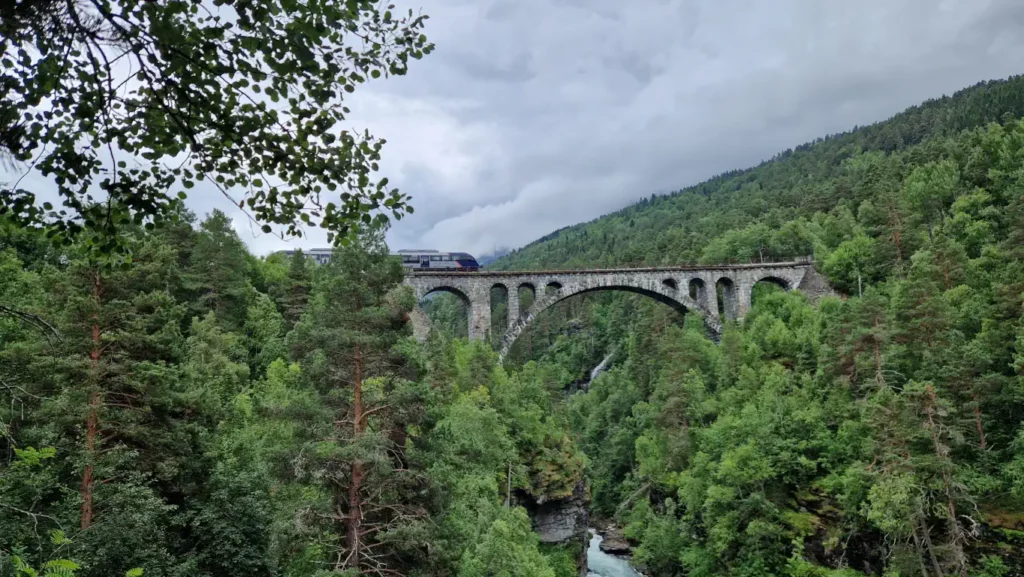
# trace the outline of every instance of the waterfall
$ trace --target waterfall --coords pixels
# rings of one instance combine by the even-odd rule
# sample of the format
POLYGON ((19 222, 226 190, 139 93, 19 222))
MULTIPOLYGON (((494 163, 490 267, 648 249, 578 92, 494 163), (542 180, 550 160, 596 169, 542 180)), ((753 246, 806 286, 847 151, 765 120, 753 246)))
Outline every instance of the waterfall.
POLYGON ((592 369, 589 379, 586 383, 583 388, 584 391, 588 390, 591 383, 596 379, 598 375, 606 369, 613 359, 618 349, 613 349, 597 366, 592 369))

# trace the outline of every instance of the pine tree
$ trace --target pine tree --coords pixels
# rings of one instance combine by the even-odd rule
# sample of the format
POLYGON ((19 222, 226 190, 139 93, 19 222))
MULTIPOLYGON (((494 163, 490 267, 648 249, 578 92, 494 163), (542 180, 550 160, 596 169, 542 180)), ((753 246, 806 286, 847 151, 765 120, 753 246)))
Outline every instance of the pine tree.
POLYGON ((201 224, 191 256, 191 261, 186 277, 187 286, 194 296, 195 301, 190 312, 195 316, 204 316, 207 311, 215 312, 219 321, 232 330, 243 326, 251 291, 248 277, 252 258, 232 227, 231 219, 221 211, 215 209, 201 224))
POLYGON ((284 344, 285 325, 284 320, 269 296, 261 293, 255 293, 252 302, 248 308, 244 327, 245 333, 245 343, 248 350, 249 365, 252 375, 263 375, 270 364, 277 359, 286 357, 286 352, 284 344))
POLYGON ((290 329, 300 318, 307 304, 311 282, 311 275, 309 259, 303 253, 301 249, 297 249, 289 260, 286 281, 279 289, 280 294, 277 296, 287 328, 290 329))
POLYGON ((402 377, 403 356, 395 351, 395 345, 408 334, 406 315, 413 305, 410 292, 398 287, 404 274, 399 263, 390 258, 379 234, 370 234, 352 240, 349 245, 335 250, 330 264, 314 286, 309 307, 288 338, 293 352, 302 365, 304 375, 330 411, 331 423, 319 423, 311 440, 319 457, 306 465, 316 471, 330 497, 330 510, 324 512, 342 539, 334 544, 332 566, 338 570, 350 569, 366 574, 395 574, 392 565, 398 553, 395 546, 383 540, 385 534, 397 531, 422 515, 418 506, 408 501, 405 488, 416 481, 402 465, 403 447, 396 445, 394 430, 409 407, 408 384, 402 377))
POLYGON ((174 394, 180 380, 176 366, 185 342, 180 330, 185 309, 171 294, 178 287, 173 250, 140 234, 124 240, 133 252, 132 267, 113 260, 98 260, 90 249, 72 250, 67 268, 47 270, 49 309, 64 339, 55 360, 44 349, 37 358, 37 374, 50 386, 40 411, 59 428, 57 454, 70 457, 76 469, 78 500, 77 524, 82 532, 71 549, 75 558, 87 564, 91 571, 119 574, 147 559, 149 564, 173 564, 160 520, 168 511, 160 491, 177 492, 187 483, 196 481, 195 445, 180 437, 172 424, 180 414, 174 394))

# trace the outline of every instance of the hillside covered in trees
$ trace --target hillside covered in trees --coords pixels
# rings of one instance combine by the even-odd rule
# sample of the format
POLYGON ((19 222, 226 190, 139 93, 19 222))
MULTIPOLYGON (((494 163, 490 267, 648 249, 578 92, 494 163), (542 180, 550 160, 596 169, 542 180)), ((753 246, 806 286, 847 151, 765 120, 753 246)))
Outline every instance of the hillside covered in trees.
POLYGON ((825 137, 784 152, 754 168, 729 172, 669 195, 652 196, 622 210, 587 223, 560 229, 489 264, 489 269, 588 268, 608 266, 738 262, 812 254, 816 247, 807 229, 817 215, 836 215, 845 207, 855 215, 865 200, 878 207, 882 188, 898 189, 911 170, 930 161, 951 160, 968 172, 963 186, 981 186, 989 167, 963 156, 982 136, 990 122, 1002 124, 1024 116, 1024 77, 1019 76, 1006 80, 986 82, 909 109, 884 122, 825 137))
POLYGON ((751 312, 712 342, 695 313, 684 316, 642 296, 598 293, 563 301, 525 333, 504 368, 489 345, 464 341, 466 318, 457 299, 437 298, 425 304, 438 329, 423 344, 413 340, 406 316, 415 305, 377 232, 364 232, 322 268, 301 257, 252 257, 221 212, 198 219, 180 207, 157 228, 126 223, 117 241, 126 251, 102 254, 93 230, 58 248, 39 230, 0 219, 0 576, 250 576, 571 577, 579 574, 580 545, 543 545, 531 526, 530 505, 567 498, 585 481, 593 515, 619 522, 635 546, 634 558, 651 577, 760 577, 946 576, 1007 577, 1024 572, 1024 78, 980 85, 907 111, 885 122, 799 147, 764 163, 557 233, 496 260, 491 269, 765 261, 807 255, 844 295, 811 305, 802 295, 759 285, 751 312), (589 371, 607 357, 609 368, 588 383, 589 371))
POLYGON ((491 269, 523 269, 765 261, 808 255, 843 295, 812 306, 802 295, 758 287, 752 310, 742 323, 727 327, 719 345, 708 340, 695 314, 684 321, 666 307, 640 297, 604 294, 565 301, 517 346, 516 358, 560 366, 567 382, 585 382, 588 371, 610 353, 613 366, 569 400, 573 431, 586 456, 595 514, 617 519, 637 547, 635 558, 656 576, 849 575, 1000 576, 1024 574, 1024 120, 1024 77, 982 84, 910 109, 890 120, 800 146, 752 169, 728 173, 668 196, 654 197, 595 221, 563 229, 498 260, 491 269))

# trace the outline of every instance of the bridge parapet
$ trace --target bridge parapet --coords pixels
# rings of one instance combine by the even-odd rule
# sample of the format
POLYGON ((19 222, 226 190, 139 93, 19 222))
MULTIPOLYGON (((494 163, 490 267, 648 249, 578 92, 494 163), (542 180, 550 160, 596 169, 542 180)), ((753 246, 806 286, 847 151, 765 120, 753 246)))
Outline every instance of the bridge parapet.
MULTIPOLYGON (((501 359, 505 357, 518 337, 540 313, 560 301, 575 295, 601 290, 618 290, 644 294, 682 311, 692 310, 701 312, 710 333, 720 334, 723 320, 719 311, 718 294, 722 296, 722 312, 727 320, 742 320, 750 306, 753 287, 757 282, 771 281, 787 290, 798 289, 805 291, 813 300, 832 291, 808 261, 762 264, 582 270, 451 272, 410 272, 403 281, 413 289, 419 301, 432 292, 443 291, 457 294, 469 307, 469 335, 472 340, 484 340, 491 326, 491 289, 496 286, 503 286, 508 296, 508 324, 501 345, 501 359), (521 286, 534 290, 534 303, 526 310, 520 310, 519 293, 521 286)), ((421 327, 416 334, 426 334, 421 327)))

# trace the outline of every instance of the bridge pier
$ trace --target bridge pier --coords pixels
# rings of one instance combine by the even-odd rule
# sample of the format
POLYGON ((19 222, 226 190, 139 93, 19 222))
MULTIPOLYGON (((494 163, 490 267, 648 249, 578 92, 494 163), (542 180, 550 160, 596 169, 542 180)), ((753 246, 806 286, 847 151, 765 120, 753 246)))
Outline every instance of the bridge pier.
POLYGON ((416 340, 422 342, 428 337, 431 326, 431 321, 422 308, 417 305, 409 313, 408 318, 413 330, 413 335, 416 340))
POLYGON ((514 325, 518 320, 520 316, 520 308, 518 287, 507 286, 507 304, 508 310, 506 330, 514 325))
POLYGON ((489 289, 485 296, 476 295, 476 299, 471 297, 469 315, 469 340, 486 340, 491 327, 491 307, 489 289))
POLYGON ((748 312, 752 304, 752 292, 754 283, 742 283, 735 287, 737 300, 736 309, 736 320, 741 322, 748 312))
POLYGON ((486 340, 491 329, 491 288, 500 285, 506 288, 508 308, 508 324, 501 340, 501 359, 507 354, 518 337, 537 315, 558 302, 575 295, 596 290, 618 290, 644 294, 683 311, 694 310, 702 313, 705 324, 712 334, 720 334, 724 320, 742 320, 750 309, 753 286, 759 281, 771 281, 787 289, 801 289, 814 299, 832 291, 808 260, 783 263, 713 266, 522 272, 514 271, 488 272, 427 272, 409 271, 403 283, 412 287, 418 300, 433 292, 441 290, 459 294, 469 305, 468 333, 471 340, 486 340), (522 286, 534 287, 534 302, 528 310, 520 311, 519 290, 522 286), (725 315, 720 315, 718 308, 718 287, 722 287, 725 315))
POLYGON ((687 288, 687 294, 690 294, 689 288, 689 284, 695 284, 694 298, 700 308, 701 312, 709 319, 719 324, 721 323, 718 307, 717 299, 716 278, 713 274, 706 272, 694 276, 689 282, 687 288))

